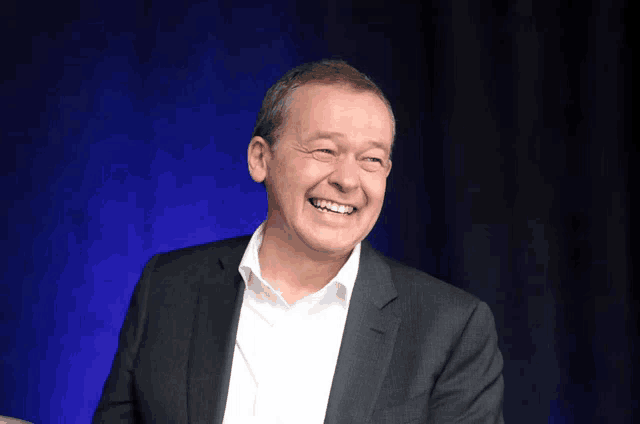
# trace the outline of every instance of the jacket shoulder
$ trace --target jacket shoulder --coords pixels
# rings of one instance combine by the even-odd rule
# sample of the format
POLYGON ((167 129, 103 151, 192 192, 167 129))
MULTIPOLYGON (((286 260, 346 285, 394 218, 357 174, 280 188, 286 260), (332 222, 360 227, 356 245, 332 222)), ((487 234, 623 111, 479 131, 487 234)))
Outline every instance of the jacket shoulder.
POLYGON ((214 266, 220 266, 224 269, 231 265, 236 261, 239 262, 251 238, 251 234, 187 247, 156 254, 148 263, 147 266, 153 264, 154 272, 164 274, 164 275, 185 272, 189 273, 195 268, 210 268, 214 266))
POLYGON ((413 345, 420 346, 432 344, 445 347, 440 353, 447 354, 439 359, 444 361, 453 348, 464 338, 481 342, 486 335, 495 335, 495 324, 490 307, 478 297, 429 274, 389 258, 384 258, 390 270, 392 280, 397 291, 395 302, 396 312, 402 319, 402 332, 411 336, 413 345))
POLYGON ((483 302, 475 296, 454 285, 441 280, 425 272, 403 264, 398 261, 380 254, 383 260, 389 267, 391 278, 398 293, 398 298, 405 313, 421 315, 438 316, 456 321, 468 318, 479 305, 483 302))
POLYGON ((385 261, 390 268, 393 276, 394 282, 399 291, 404 290, 430 292, 441 297, 459 302, 468 303, 476 303, 480 300, 475 296, 451 284, 441 280, 421 270, 408 266, 388 257, 384 257, 385 261))

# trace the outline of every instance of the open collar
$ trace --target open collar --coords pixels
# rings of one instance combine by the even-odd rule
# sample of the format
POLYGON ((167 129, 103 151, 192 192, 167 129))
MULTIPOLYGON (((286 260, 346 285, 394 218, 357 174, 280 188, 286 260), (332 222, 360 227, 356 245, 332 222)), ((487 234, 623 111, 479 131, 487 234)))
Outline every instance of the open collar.
MULTIPOLYGON (((280 298, 280 300, 283 304, 287 304, 281 297, 276 295, 276 291, 268 282, 263 279, 259 259, 259 251, 262 244, 266 222, 264 220, 259 227, 255 230, 244 252, 238 268, 238 270, 243 279, 246 288, 280 298)), ((347 309, 349 304, 359 269, 362 243, 358 243, 351 253, 348 259, 333 279, 321 291, 330 296, 334 295, 341 304, 347 309), (330 289, 335 286, 334 290, 330 289)))
MULTIPOLYGON (((362 243, 360 259, 327 408, 325 424, 336 424, 363 421, 370 417, 391 357, 400 320, 394 300, 397 296, 389 267, 365 239, 362 243)), ((248 245, 248 240, 218 257, 218 266, 210 270, 209 278, 201 283, 194 322, 188 369, 188 401, 189 423, 222 423, 229 385, 234 347, 245 286, 242 276, 238 271, 242 257, 248 245)))

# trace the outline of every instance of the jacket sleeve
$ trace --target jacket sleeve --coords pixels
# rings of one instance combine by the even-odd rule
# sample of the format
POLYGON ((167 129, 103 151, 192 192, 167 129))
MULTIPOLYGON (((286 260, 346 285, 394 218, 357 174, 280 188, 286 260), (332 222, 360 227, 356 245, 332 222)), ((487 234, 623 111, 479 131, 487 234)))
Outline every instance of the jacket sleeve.
POLYGON ((125 319, 119 335, 118 347, 108 376, 104 385, 103 391, 92 421, 94 424, 101 423, 142 423, 139 407, 136 397, 134 375, 134 364, 140 344, 146 321, 147 311, 147 305, 151 274, 158 256, 157 254, 146 265, 141 277, 135 287, 125 319))
POLYGON ((504 384, 502 373, 503 359, 498 347, 494 320, 490 309, 484 302, 480 302, 473 311, 442 372, 436 382, 429 403, 429 424, 450 423, 469 423, 504 424, 502 411, 504 384))

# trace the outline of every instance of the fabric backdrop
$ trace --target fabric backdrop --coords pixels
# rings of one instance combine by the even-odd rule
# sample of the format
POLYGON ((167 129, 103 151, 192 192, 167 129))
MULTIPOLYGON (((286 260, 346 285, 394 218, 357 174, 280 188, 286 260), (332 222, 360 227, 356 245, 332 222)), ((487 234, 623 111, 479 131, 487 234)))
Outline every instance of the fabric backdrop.
POLYGON ((0 27, 3 45, 1 73, 0 155, 3 217, 0 301, 0 414, 43 423, 87 423, 95 407, 111 363, 129 298, 144 263, 157 252, 249 233, 266 217, 266 197, 261 186, 249 180, 245 152, 264 92, 282 73, 303 62, 328 57, 343 58, 373 77, 389 96, 398 120, 394 162, 383 212, 370 238, 374 246, 390 256, 469 291, 491 305, 505 362, 504 421, 523 423, 633 422, 637 401, 632 358, 637 357, 638 291, 633 285, 632 259, 635 201, 631 194, 638 155, 631 138, 631 52, 627 6, 623 2, 445 1, 350 1, 273 3, 237 1, 202 2, 174 1, 3 2, 0 27))

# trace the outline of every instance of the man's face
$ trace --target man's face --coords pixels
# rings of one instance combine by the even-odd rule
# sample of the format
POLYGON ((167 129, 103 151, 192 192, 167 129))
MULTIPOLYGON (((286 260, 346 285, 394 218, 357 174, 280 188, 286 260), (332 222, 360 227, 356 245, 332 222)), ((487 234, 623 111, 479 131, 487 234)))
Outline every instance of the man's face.
POLYGON ((323 85, 307 85, 300 88, 293 94, 284 128, 275 148, 267 157, 266 185, 268 190, 269 215, 267 225, 277 225, 285 231, 292 245, 303 243, 312 250, 333 255, 347 254, 368 235, 378 218, 383 204, 387 177, 391 168, 389 157, 393 139, 391 115, 383 101, 373 93, 365 92, 358 93, 339 86, 323 85), (345 205, 336 212, 326 210, 345 205), (322 208, 323 201, 333 202, 322 208))

